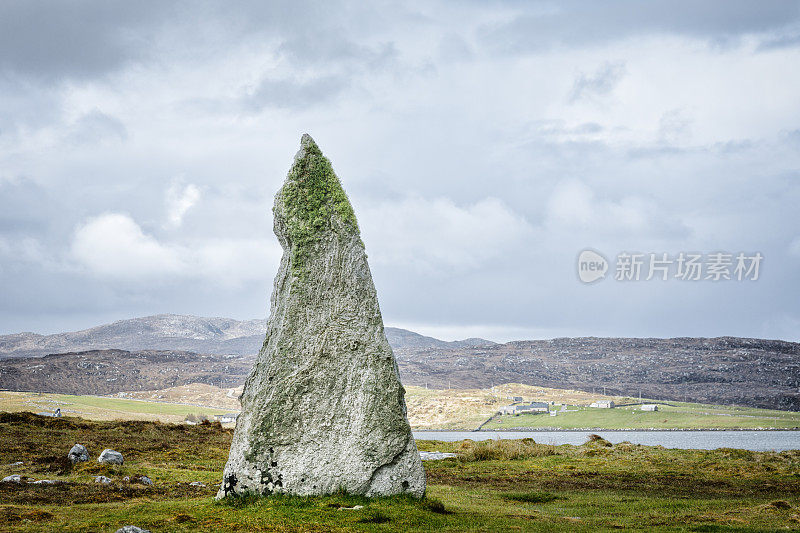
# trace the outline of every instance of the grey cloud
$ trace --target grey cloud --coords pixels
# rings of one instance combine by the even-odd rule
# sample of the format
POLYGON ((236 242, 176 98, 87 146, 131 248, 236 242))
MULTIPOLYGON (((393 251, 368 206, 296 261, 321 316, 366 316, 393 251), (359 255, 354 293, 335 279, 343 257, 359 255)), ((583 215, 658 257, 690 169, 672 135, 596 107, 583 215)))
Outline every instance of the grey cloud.
POLYGON ((448 62, 455 62, 471 60, 476 56, 472 46, 461 36, 455 33, 449 33, 440 40, 438 48, 439 54, 442 59, 448 62))
POLYGON ((576 79, 569 97, 569 101, 573 102, 587 97, 607 95, 612 91, 625 74, 625 65, 622 63, 606 63, 592 74, 580 73, 576 79))
POLYGON ((795 47, 800 46, 800 23, 790 30, 774 35, 769 36, 763 39, 759 45, 758 50, 761 51, 769 51, 778 49, 795 47))
POLYGON ((157 1, 129 2, 125 0, 57 2, 38 0, 12 0, 0 3, 0 72, 12 75, 49 79, 94 77, 118 69, 133 60, 142 58, 147 41, 146 30, 169 9, 169 4, 157 1))
POLYGON ((725 45, 746 34, 776 31, 800 20, 800 3, 777 0, 754 2, 743 0, 716 0, 710 1, 678 0, 651 2, 642 2, 635 0, 619 0, 611 2, 598 2, 591 0, 539 4, 530 10, 525 10, 511 21, 483 27, 480 32, 483 42, 494 50, 508 52, 532 52, 560 46, 582 46, 622 39, 632 36, 657 33, 681 35, 708 40, 711 44, 725 45))
POLYGON ((299 81, 287 79, 264 79, 253 92, 244 99, 245 107, 249 109, 258 111, 266 107, 271 107, 289 109, 296 109, 315 106, 326 103, 336 97, 349 86, 349 82, 342 76, 336 76, 332 75, 313 79, 306 81, 299 81))
POLYGON ((11 235, 15 237, 36 235, 43 236, 51 229, 53 213, 61 211, 58 202, 53 198, 49 191, 32 180, 24 178, 4 179, 0 178, 0 235, 11 235))
POLYGON ((278 48, 278 52, 284 55, 293 62, 303 65, 310 65, 329 64, 334 61, 338 63, 353 63, 364 67, 370 70, 383 68, 389 65, 397 59, 398 53, 394 43, 388 42, 373 46, 358 44, 344 37, 348 32, 344 29, 340 29, 317 33, 313 32, 309 34, 294 35, 285 39, 278 48))
POLYGON ((80 144, 95 143, 107 141, 123 141, 127 139, 128 135, 127 129, 123 123, 117 118, 104 113, 97 108, 79 118, 72 127, 68 138, 73 142, 80 144))

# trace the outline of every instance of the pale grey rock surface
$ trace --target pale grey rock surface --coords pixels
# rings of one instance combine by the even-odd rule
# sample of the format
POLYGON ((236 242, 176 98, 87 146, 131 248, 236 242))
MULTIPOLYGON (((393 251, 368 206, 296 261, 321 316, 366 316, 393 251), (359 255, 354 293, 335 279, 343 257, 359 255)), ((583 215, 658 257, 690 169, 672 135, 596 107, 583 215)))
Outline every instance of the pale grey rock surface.
POLYGON ((121 453, 111 449, 105 449, 98 458, 98 462, 103 463, 109 464, 122 465, 124 461, 123 455, 121 453))
POLYGON ((354 212, 330 165, 310 136, 304 135, 293 165, 274 202, 274 230, 285 252, 275 279, 265 342, 241 395, 242 410, 237 423, 218 498, 249 493, 266 495, 275 492, 303 495, 329 494, 342 490, 352 494, 374 496, 407 493, 421 498, 425 491, 425 475, 407 418, 404 395, 394 355, 387 341, 377 297, 354 212))
POLYGON ((21 476, 19 475, 10 475, 5 477, 0 481, 0 482, 17 483, 21 483, 21 476))
POLYGON ((80 444, 76 444, 69 450, 68 457, 72 463, 84 462, 89 460, 90 456, 89 452, 86 447, 80 444))
POLYGON ((436 451, 432 452, 420 451, 421 461, 432 460, 438 460, 457 457, 457 454, 453 453, 445 452, 440 452, 436 451))
POLYGON ((136 526, 132 525, 126 525, 119 529, 114 533, 151 533, 150 530, 140 528, 136 526))
POLYGON ((101 475, 102 476, 97 476, 94 478, 94 482, 106 485, 110 484, 113 481, 109 478, 101 475))

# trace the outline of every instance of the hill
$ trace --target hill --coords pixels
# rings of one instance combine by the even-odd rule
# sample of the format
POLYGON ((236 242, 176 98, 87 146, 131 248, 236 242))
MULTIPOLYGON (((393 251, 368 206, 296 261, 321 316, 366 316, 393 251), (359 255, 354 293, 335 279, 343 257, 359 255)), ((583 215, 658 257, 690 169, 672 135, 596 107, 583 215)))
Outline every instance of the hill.
POLYGON ((57 353, 112 349, 129 350, 175 350, 214 354, 251 355, 258 353, 263 342, 266 328, 266 320, 253 320, 241 321, 224 318, 207 318, 183 315, 164 314, 118 321, 79 331, 45 335, 27 332, 0 336, 0 358, 33 357, 57 353))
MULTIPOLYGON (((621 396, 690 401, 711 404, 733 404, 772 409, 800 410, 800 343, 731 337, 709 338, 566 338, 495 343, 480 338, 449 342, 388 326, 385 333, 394 351, 404 384, 441 389, 481 389, 508 382, 621 396)), ((0 336, 0 357, 6 358, 0 366, 0 388, 81 394, 98 394, 161 389, 198 382, 230 388, 241 384, 263 342, 265 322, 172 315, 159 315, 113 323, 77 332, 45 336, 28 333, 0 336), (59 349, 66 353, 30 359, 59 349), (175 364, 176 356, 191 362, 175 364), (119 360, 108 349, 117 349, 119 360)))
MULTIPOLYGON (((40 357, 48 354, 115 349, 132 351, 145 350, 174 350, 223 355, 254 355, 259 352, 263 343, 266 329, 266 321, 261 319, 241 321, 225 318, 209 318, 186 315, 162 314, 119 321, 79 331, 45 335, 28 332, 0 336, 0 358, 40 357)), ((386 327, 387 338, 394 349, 455 348, 487 346, 494 345, 491 341, 476 338, 450 342, 424 336, 404 329, 386 327)))
POLYGON ((405 383, 438 388, 481 388, 496 384, 512 382, 549 387, 604 392, 610 395, 680 400, 714 404, 733 404, 784 410, 800 410, 800 344, 782 341, 728 337, 714 338, 635 339, 591 337, 512 342, 483 347, 463 348, 407 348, 395 350, 405 383))
POLYGON ((234 387, 240 385, 252 366, 254 358, 211 355, 200 355, 192 352, 161 350, 128 351, 122 350, 95 350, 91 351, 48 355, 43 357, 8 359, 0 363, 0 390, 46 392, 81 395, 86 394, 103 395, 126 391, 161 389, 194 383, 213 384, 222 387, 234 387))

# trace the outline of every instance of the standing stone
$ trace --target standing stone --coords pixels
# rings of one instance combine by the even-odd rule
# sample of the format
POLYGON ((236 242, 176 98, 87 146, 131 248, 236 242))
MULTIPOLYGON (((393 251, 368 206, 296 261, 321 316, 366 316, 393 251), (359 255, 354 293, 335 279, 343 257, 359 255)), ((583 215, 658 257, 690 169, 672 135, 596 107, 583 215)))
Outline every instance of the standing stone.
POLYGON ((237 423, 218 498, 249 493, 266 495, 275 492, 303 495, 322 495, 340 491, 369 497, 405 493, 421 498, 425 491, 425 474, 407 418, 404 394, 394 356, 386 338, 377 297, 353 209, 330 164, 310 136, 304 135, 285 183, 276 196, 273 209, 275 233, 284 251, 275 281, 265 342, 241 395, 242 410, 237 423))

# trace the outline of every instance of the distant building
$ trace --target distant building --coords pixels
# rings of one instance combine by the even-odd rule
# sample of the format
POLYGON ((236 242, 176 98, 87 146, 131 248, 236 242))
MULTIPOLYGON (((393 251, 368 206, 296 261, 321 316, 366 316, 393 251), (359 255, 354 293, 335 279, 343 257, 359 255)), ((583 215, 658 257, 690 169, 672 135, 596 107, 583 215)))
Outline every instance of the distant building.
POLYGON ((644 411, 658 411, 658 405, 656 404, 642 404, 641 406, 641 410, 644 411))
POLYGON ((220 415, 215 415, 215 419, 221 423, 225 424, 226 423, 232 423, 236 422, 238 415, 237 413, 227 413, 220 415))
POLYGON ((36 413, 40 416, 55 417, 62 417, 62 416, 60 408, 56 408, 55 412, 44 412, 36 413))
POLYGON ((554 411, 550 411, 550 416, 553 417, 557 416, 558 412, 559 411, 552 410, 554 411))
POLYGON ((530 404, 518 405, 509 405, 500 409, 500 413, 503 415, 516 415, 525 413, 540 412, 548 412, 548 404, 544 402, 531 402, 530 404))
POLYGON ((598 400, 589 405, 591 406, 589 407, 596 408, 614 408, 615 405, 613 401, 609 400, 598 400))
POLYGON ((521 402, 523 401, 523 397, 519 396, 514 396, 513 398, 513 402, 521 402))
POLYGON ((517 410, 517 413, 532 412, 545 412, 549 410, 549 405, 545 402, 532 402, 528 404, 516 406, 517 410))

